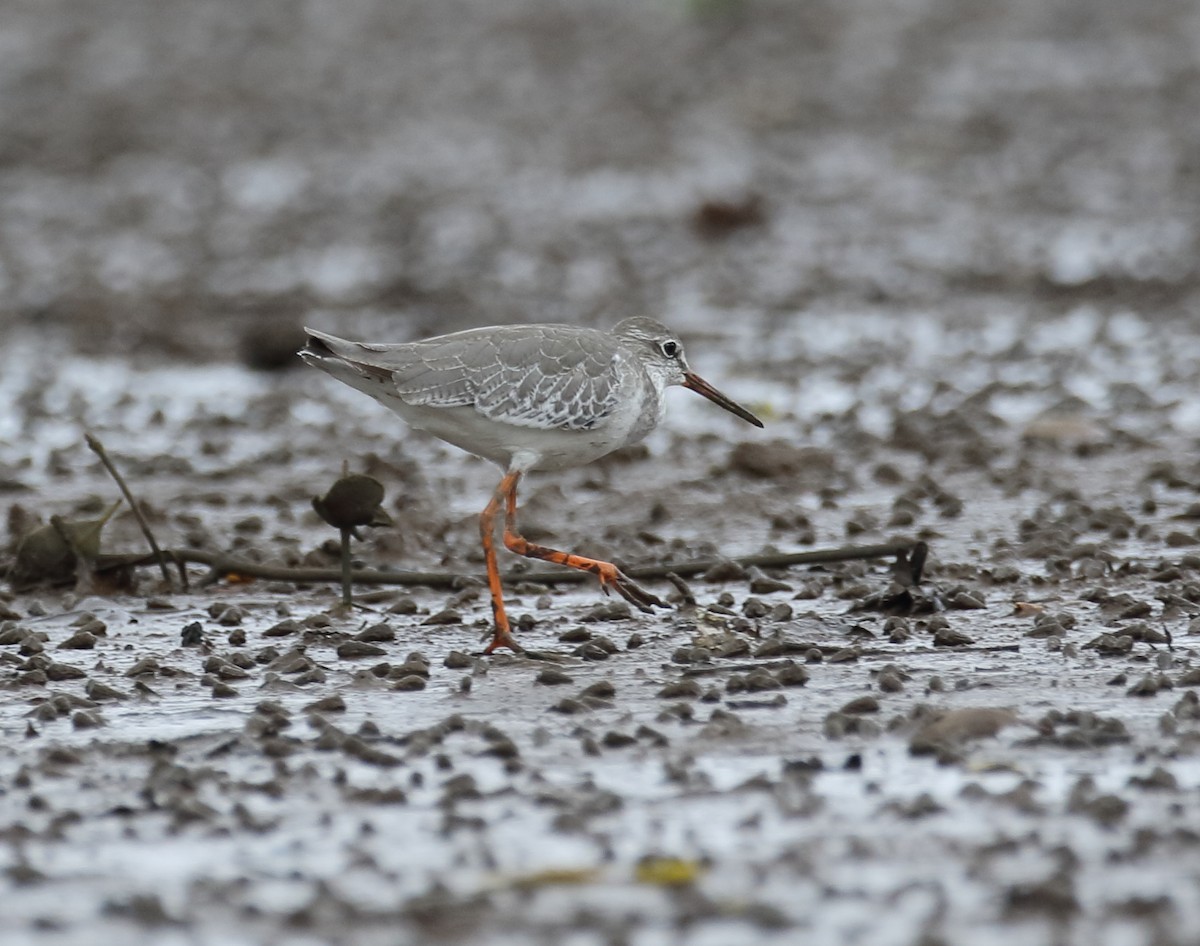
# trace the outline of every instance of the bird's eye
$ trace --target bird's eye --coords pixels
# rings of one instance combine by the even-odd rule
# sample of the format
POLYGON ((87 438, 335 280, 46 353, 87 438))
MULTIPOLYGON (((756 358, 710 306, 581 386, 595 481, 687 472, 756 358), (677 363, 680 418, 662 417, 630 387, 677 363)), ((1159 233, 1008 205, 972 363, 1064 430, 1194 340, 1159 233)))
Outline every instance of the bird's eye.
POLYGON ((679 353, 679 347, 678 343, 672 340, 668 340, 660 344, 661 351, 667 358, 673 358, 679 353))

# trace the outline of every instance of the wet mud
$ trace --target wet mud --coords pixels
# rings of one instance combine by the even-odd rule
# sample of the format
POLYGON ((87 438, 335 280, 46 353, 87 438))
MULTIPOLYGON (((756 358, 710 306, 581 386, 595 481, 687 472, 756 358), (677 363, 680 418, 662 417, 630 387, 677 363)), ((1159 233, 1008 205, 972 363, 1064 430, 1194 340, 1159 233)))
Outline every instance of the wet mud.
POLYGON ((1200 933, 1200 289, 1196 261, 1200 19, 1191 4, 975 3, 381 4, 230 4, 8 5, 0 30, 4 136, 0 146, 0 479, 9 563, 34 532, 50 543, 0 598, 0 937, 6 944, 191 943, 785 944, 1191 944, 1200 933), (723 559, 687 580, 638 579, 672 607, 647 616, 585 583, 539 582, 548 565, 507 556, 509 616, 528 654, 479 654, 491 633, 477 518, 501 476, 292 358, 304 322, 348 336, 397 341, 475 324, 529 320, 605 325, 644 312, 680 330, 696 370, 767 421, 758 432, 685 391, 671 391, 667 422, 647 440, 587 467, 522 480, 521 530, 529 540, 627 567, 723 559), (347 469, 383 484, 382 517, 351 543, 356 568, 444 573, 449 585, 357 585, 348 611, 336 580, 296 583, 187 569, 189 588, 151 563, 79 579, 61 523, 95 523, 101 553, 147 553, 141 529, 105 467, 85 435, 101 440, 160 544, 279 568, 339 568, 340 534, 312 506, 347 469), (738 565, 738 556, 897 541, 928 544, 922 583, 906 587, 886 560, 784 568, 738 565))

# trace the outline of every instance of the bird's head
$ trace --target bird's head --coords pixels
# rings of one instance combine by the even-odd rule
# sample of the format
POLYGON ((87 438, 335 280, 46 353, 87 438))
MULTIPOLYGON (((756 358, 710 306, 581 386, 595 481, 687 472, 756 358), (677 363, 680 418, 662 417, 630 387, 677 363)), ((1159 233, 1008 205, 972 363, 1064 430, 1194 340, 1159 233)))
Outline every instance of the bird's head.
POLYGON ((614 329, 615 334, 630 343, 648 373, 663 386, 680 385, 698 393, 746 421, 760 428, 764 425, 755 415, 719 391, 692 371, 687 360, 683 344, 678 335, 661 323, 646 317, 634 317, 623 320, 614 329))

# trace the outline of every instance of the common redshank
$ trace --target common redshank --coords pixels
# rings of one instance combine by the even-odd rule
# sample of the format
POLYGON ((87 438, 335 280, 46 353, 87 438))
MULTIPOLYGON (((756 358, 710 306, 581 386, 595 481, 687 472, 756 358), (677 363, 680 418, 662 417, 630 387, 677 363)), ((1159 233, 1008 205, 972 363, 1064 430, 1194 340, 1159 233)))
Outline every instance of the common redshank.
POLYGON ((498 464, 505 472, 479 520, 494 618, 494 634, 485 654, 503 646, 520 652, 507 618, 494 546, 495 520, 502 505, 505 511, 503 543, 510 552, 594 573, 606 595, 612 589, 644 613, 666 605, 610 563, 534 544, 520 535, 517 526, 517 486, 524 473, 537 470, 553 471, 585 464, 644 438, 664 419, 664 389, 678 384, 698 393, 757 427, 762 421, 691 371, 678 335, 652 318, 636 317, 619 322, 611 332, 569 325, 536 324, 481 327, 412 343, 380 344, 349 341, 311 329, 301 358, 391 408, 408 423, 466 451, 498 464))

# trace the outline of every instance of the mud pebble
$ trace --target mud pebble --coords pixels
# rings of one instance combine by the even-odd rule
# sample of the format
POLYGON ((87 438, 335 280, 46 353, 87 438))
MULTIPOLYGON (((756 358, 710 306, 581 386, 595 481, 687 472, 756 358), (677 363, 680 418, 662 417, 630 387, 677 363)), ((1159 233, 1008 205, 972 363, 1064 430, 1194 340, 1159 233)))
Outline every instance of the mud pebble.
POLYGON ((589 623, 606 621, 627 620, 632 618, 632 611, 629 604, 623 600, 607 602, 597 605, 579 619, 584 622, 589 623))
POLYGON ((584 703, 579 700, 567 697, 561 700, 550 708, 553 712, 562 713, 568 715, 573 715, 585 712, 589 709, 584 703))
POLYGON ((38 705, 30 714, 33 718, 41 722, 51 722, 58 719, 60 714, 51 701, 47 701, 38 705))
POLYGON ((405 674, 412 674, 422 676, 428 678, 430 675, 429 662, 420 654, 415 652, 409 654, 404 663, 394 669, 389 673, 393 676, 405 674))
POLYGON ((682 646, 674 650, 671 657, 672 662, 679 664, 688 664, 708 662, 711 656, 710 651, 706 648, 694 646, 682 646))
POLYGON ((877 737, 881 732, 880 726, 860 715, 851 715, 835 711, 827 714, 823 722, 823 734, 830 739, 839 739, 849 735, 854 735, 870 738, 877 737))
POLYGON ((782 693, 777 693, 769 699, 759 699, 729 700, 726 705, 732 709, 777 709, 786 706, 788 702, 786 697, 782 693))
POLYGON ((887 635, 889 642, 895 644, 905 643, 911 638, 911 629, 908 622, 898 619, 889 619, 884 626, 884 631, 887 635))
POLYGON ((773 638, 759 645, 753 652, 754 657, 762 659, 768 659, 798 653, 804 653, 807 649, 807 644, 799 643, 778 638, 773 638))
MULTIPOLYGON (((742 580, 746 578, 747 574, 746 569, 735 561, 725 559, 710 567, 703 575, 703 580, 709 582, 720 582, 742 580)), ((732 604, 732 595, 729 601, 725 606, 732 604)))
POLYGON ((639 726, 635 733, 635 737, 640 741, 646 741, 657 747, 664 747, 669 745, 669 739, 663 734, 649 726, 643 724, 639 726))
POLYGON ((947 607, 960 610, 969 610, 982 609, 986 608, 986 604, 982 597, 975 593, 961 590, 952 594, 946 601, 947 607))
POLYGON ((340 747, 343 752, 365 763, 383 768, 390 768, 402 764, 402 759, 373 746, 358 736, 351 735, 345 737, 340 747))
POLYGON ((763 618, 769 613, 770 609, 766 603, 757 597, 751 596, 744 601, 741 609, 743 614, 747 617, 753 619, 763 618))
POLYGON ((634 736, 628 734, 610 730, 604 734, 600 742, 606 748, 612 749, 623 748, 636 744, 637 740, 634 736))
POLYGON ((776 678, 782 686, 787 687, 804 686, 809 681, 810 677, 809 673, 803 666, 789 662, 789 664, 783 667, 776 672, 776 678))
POLYGON ((610 655, 608 650, 596 643, 589 641, 576 648, 572 653, 575 656, 585 660, 594 661, 600 661, 607 660, 610 655))
POLYGON ((41 639, 33 634, 27 634, 21 638, 18 653, 23 656, 31 656, 45 652, 45 646, 41 639))
POLYGON ((768 594, 778 592, 793 592, 793 587, 784 581, 768 576, 759 567, 751 567, 748 571, 749 589, 752 594, 768 594))
POLYGON ((385 656, 387 652, 384 648, 359 640, 348 640, 340 644, 336 649, 337 656, 342 659, 355 659, 367 657, 376 657, 385 656))
POLYGON ((616 695, 616 687, 610 680, 600 680, 584 688, 579 695, 581 699, 593 699, 610 700, 616 695))
POLYGON ((761 692, 778 689, 781 685, 778 679, 768 671, 764 669, 756 669, 745 676, 745 685, 748 692, 761 692))
POLYGON ((546 668, 540 672, 535 679, 535 682, 542 685, 553 686, 572 683, 573 679, 570 675, 556 668, 546 668))
POLYGON ((839 712, 846 714, 855 715, 879 712, 880 708, 879 702, 875 697, 867 695, 852 700, 842 706, 839 712))
POLYGON ((473 659, 468 655, 459 651, 451 650, 443 660, 443 666, 449 669, 464 669, 473 666, 473 659))
POLYGON ((1105 794, 1086 800, 1072 800, 1067 809, 1072 812, 1085 815, 1104 827, 1112 827, 1124 819, 1129 810, 1129 803, 1115 794, 1105 794))
POLYGON ((72 665, 55 662, 51 662, 44 669, 47 679, 51 681, 58 682, 69 680, 86 678, 87 674, 81 669, 72 665))
POLYGON ((123 674, 127 677, 133 677, 145 674, 156 674, 160 669, 159 662, 153 657, 148 656, 137 661, 123 674))
POLYGON ((334 694, 311 702, 303 707, 303 711, 309 713, 340 712, 345 711, 346 707, 345 701, 340 694, 334 694))
POLYGON ((1195 691, 1188 691, 1177 701, 1172 711, 1176 719, 1183 720, 1200 720, 1200 698, 1195 691))
POLYGON ((237 651, 229 654, 227 658, 229 663, 244 670, 252 670, 257 664, 253 656, 243 651, 237 651))
POLYGON ((26 636, 32 634, 28 629, 18 625, 10 625, 0 631, 0 646, 13 646, 18 645, 23 641, 26 636))
POLYGON ((96 642, 96 637, 92 634, 83 630, 77 632, 59 644, 57 649, 94 649, 96 642))
POLYGON ((1046 619, 1036 621, 1033 627, 1023 633, 1025 637, 1036 639, 1051 638, 1061 638, 1066 636, 1067 631, 1053 616, 1046 619))
POLYGON ((1126 695, 1138 697, 1151 697, 1157 694, 1160 688, 1158 678, 1150 674, 1144 676, 1135 684, 1126 691, 1126 695))
POLYGON ((743 638, 737 637, 731 637, 724 640, 720 643, 712 653, 716 658, 727 659, 750 654, 751 647, 748 641, 743 638))
POLYGON ((216 614, 212 613, 213 609, 209 608, 210 614, 219 625, 229 627, 240 625, 247 616, 246 612, 242 607, 235 605, 224 605, 219 608, 216 614))
POLYGON ((211 695, 216 698, 228 698, 237 696, 238 692, 234 687, 220 680, 214 680, 211 685, 211 695))
POLYGON ((698 682, 692 679, 673 681, 659 689, 655 695, 660 699, 698 698, 702 693, 702 688, 698 682))
POLYGON ((203 625, 199 621, 190 623, 181 629, 180 635, 181 645, 187 647, 192 647, 201 645, 204 641, 203 630, 203 625))
POLYGON ((223 680, 237 680, 248 679, 250 675, 245 670, 233 663, 228 661, 221 661, 214 671, 219 678, 223 680))
POLYGON ((635 632, 629 636, 626 642, 626 650, 635 650, 645 645, 645 638, 639 633, 635 632))
POLYGON ((941 713, 927 722, 915 733, 910 741, 909 752, 914 755, 934 753, 946 748, 952 748, 972 740, 994 737, 1003 729, 1017 721, 1017 715, 1007 708, 967 707, 941 713))
POLYGON ((284 664, 281 673, 295 673, 292 682, 300 688, 309 683, 325 683, 325 672, 311 660, 306 657, 298 657, 288 664, 284 664))
POLYGON ((581 627, 574 627, 566 630, 558 635, 558 641, 565 643, 582 643, 591 640, 592 634, 588 629, 581 627))
POLYGON ((1129 654, 1132 650, 1134 641, 1132 636, 1128 635, 1119 636, 1109 633, 1103 633, 1082 646, 1086 649, 1094 649, 1099 654, 1106 656, 1121 656, 1129 654))
POLYGON ((397 681, 390 689, 400 691, 413 691, 424 690, 426 686, 426 681, 425 677, 417 674, 410 674, 397 681))
POLYGON ((434 614, 424 620, 421 624, 430 626, 453 625, 462 624, 462 616, 459 611, 452 609, 445 609, 434 614))
POLYGON ((1134 776, 1129 779, 1129 785, 1143 790, 1156 791, 1166 791, 1173 792, 1179 789, 1178 781, 1172 773, 1160 766, 1156 766, 1149 775, 1144 777, 1134 776))
POLYGON ((903 681, 899 674, 892 670, 885 670, 878 676, 877 685, 881 691, 887 693, 893 693, 902 691, 904 686, 903 681))
POLYGON ((1008 921, 1032 914, 1040 914, 1063 922, 1080 911, 1080 906, 1070 877, 1060 872, 1042 881, 1012 885, 1004 892, 1003 913, 1008 921))
POLYGON ((106 623, 90 615, 85 615, 86 619, 74 622, 72 626, 76 627, 78 631, 89 633, 97 637, 106 637, 108 629, 106 623))
POLYGON ((88 697, 94 701, 109 700, 118 700, 127 699, 129 695, 100 681, 92 679, 88 681, 85 690, 88 697))
POLYGON ((99 714, 81 710, 74 712, 72 719, 72 724, 74 729, 79 730, 84 730, 102 727, 105 723, 99 714))
POLYGON ((418 606, 414 598, 410 596, 405 596, 396 601, 388 610, 388 614, 405 615, 411 615, 417 613, 418 606))
POLYGON ((299 632, 301 628, 300 624, 293 619, 288 618, 277 623, 267 628, 262 632, 262 636, 269 638, 282 637, 291 635, 299 632))

